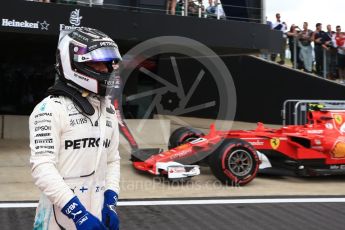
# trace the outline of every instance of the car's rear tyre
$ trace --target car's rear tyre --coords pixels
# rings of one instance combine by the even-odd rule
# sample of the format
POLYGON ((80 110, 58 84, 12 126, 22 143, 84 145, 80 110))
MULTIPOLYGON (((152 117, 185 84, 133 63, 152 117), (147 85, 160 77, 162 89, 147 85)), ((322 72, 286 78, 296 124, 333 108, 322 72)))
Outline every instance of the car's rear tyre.
POLYGON ((216 177, 218 179, 223 183, 228 185, 237 186, 244 185, 248 183, 255 178, 259 168, 259 159, 255 149, 247 142, 243 140, 239 139, 227 139, 209 156, 209 163, 211 170, 216 177))
POLYGON ((169 141, 168 148, 171 149, 181 145, 197 139, 205 135, 204 134, 202 131, 189 127, 182 127, 177 129, 170 135, 169 141))

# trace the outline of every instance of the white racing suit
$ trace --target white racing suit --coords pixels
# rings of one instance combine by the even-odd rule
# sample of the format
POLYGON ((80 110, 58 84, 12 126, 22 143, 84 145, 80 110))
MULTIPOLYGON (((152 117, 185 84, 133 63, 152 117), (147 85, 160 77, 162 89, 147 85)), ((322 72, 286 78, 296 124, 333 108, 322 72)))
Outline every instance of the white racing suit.
POLYGON ((73 221, 67 218, 61 211, 65 204, 76 195, 87 210, 101 220, 101 212, 103 204, 105 190, 110 189, 119 194, 120 164, 120 159, 118 151, 119 137, 118 124, 114 108, 110 103, 106 103, 104 98, 100 101, 96 96, 86 97, 96 111, 92 116, 83 115, 69 98, 62 96, 49 96, 36 106, 30 117, 29 125, 30 129, 30 139, 32 174, 35 183, 42 192, 35 218, 34 229, 46 230, 67 229, 76 229, 73 221))

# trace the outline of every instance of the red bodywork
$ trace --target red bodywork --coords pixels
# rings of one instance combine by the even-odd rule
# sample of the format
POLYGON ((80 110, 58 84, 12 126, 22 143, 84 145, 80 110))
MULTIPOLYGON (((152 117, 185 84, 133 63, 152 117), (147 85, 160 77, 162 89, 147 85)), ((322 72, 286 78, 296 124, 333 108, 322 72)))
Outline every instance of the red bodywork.
POLYGON ((156 163, 161 162, 167 162, 176 161, 180 162, 182 158, 183 164, 191 164, 196 163, 187 159, 194 155, 203 153, 207 154, 211 152, 216 148, 223 138, 220 132, 215 130, 214 126, 212 124, 211 129, 209 134, 201 138, 191 142, 181 145, 177 147, 161 153, 153 155, 146 160, 142 162, 137 161, 133 162, 133 166, 137 169, 150 172, 150 173, 158 175, 159 173, 156 167, 156 163))
MULTIPOLYGON (((324 169, 345 169, 345 111, 333 110, 335 111, 308 111, 308 123, 304 125, 291 125, 276 129, 267 128, 260 122, 255 130, 242 130, 216 131, 212 124, 210 133, 195 141, 179 146, 175 148, 150 157, 146 160, 142 162, 133 162, 134 167, 140 170, 147 171, 153 174, 158 174, 156 167, 156 162, 165 162, 182 160, 196 154, 211 154, 224 139, 237 138, 244 140, 251 144, 257 150, 265 154, 269 152, 292 160, 297 163, 304 162, 312 160, 322 162, 324 169), (334 168, 327 166, 335 165, 334 168)), ((192 164, 197 162, 186 162, 192 164)))
POLYGON ((252 131, 231 131, 228 133, 227 138, 241 138, 252 144, 257 150, 273 150, 280 153, 293 160, 308 160, 317 159, 324 160, 324 164, 328 165, 337 164, 345 164, 345 128, 344 124, 345 118, 345 111, 338 111, 310 111, 308 115, 308 123, 304 125, 292 125, 283 127, 279 129, 271 129, 265 128, 263 124, 259 122, 256 129, 252 131))

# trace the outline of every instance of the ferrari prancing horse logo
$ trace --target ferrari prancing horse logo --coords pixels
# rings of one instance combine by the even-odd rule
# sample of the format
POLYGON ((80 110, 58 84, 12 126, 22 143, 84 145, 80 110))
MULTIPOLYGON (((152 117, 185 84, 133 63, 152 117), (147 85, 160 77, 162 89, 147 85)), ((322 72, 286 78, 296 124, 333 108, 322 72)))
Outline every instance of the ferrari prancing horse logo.
POLYGON ((337 124, 339 125, 343 123, 343 120, 341 115, 336 114, 335 116, 334 114, 334 118, 337 124))
POLYGON ((272 138, 270 141, 271 146, 273 149, 277 149, 278 148, 280 144, 280 140, 277 138, 272 138))

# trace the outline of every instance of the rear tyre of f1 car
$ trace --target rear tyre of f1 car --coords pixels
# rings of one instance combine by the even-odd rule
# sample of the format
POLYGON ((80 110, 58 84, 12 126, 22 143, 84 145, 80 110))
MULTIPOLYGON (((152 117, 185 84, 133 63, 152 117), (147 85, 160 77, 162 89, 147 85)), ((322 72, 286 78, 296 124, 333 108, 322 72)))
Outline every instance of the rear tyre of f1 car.
POLYGON ((196 129, 189 127, 182 127, 177 129, 170 135, 169 141, 168 148, 171 149, 181 145, 192 141, 204 136, 204 133, 197 129, 196 129))
POLYGON ((211 170, 217 179, 218 179, 224 184, 234 186, 239 186, 244 185, 248 183, 254 179, 258 171, 259 167, 259 160, 258 156, 254 147, 247 142, 243 140, 239 139, 227 139, 209 156, 209 163, 211 170))

